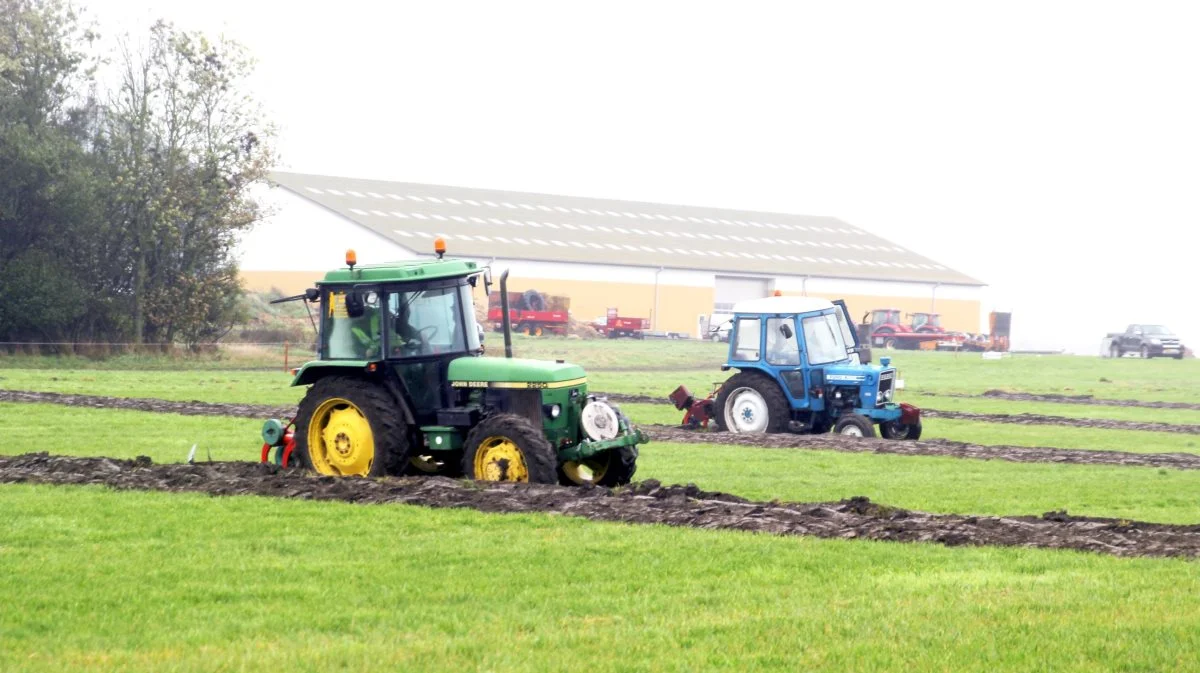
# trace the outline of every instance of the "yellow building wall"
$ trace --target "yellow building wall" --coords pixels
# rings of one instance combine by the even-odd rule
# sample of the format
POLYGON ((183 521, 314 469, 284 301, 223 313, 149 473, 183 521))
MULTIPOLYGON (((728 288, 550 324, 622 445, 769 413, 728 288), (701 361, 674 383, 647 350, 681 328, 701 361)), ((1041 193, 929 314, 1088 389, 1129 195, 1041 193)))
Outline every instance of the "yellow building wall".
MULTIPOLYGON (((931 311, 931 300, 927 297, 889 297, 858 295, 845 295, 835 296, 809 292, 807 296, 817 297, 831 300, 838 299, 844 300, 855 323, 860 323, 865 313, 875 309, 897 309, 901 311, 901 317, 904 324, 909 324, 911 319, 908 314, 914 312, 933 312, 940 313, 943 327, 951 331, 979 332, 981 327, 980 322, 980 300, 938 299, 931 311)), ((784 292, 784 294, 800 294, 784 292)))
POLYGON ((620 316, 651 319, 654 330, 680 332, 690 335, 695 335, 698 315, 711 313, 714 299, 714 289, 662 284, 658 286, 658 319, 654 320, 655 286, 642 284, 551 279, 532 279, 510 276, 508 286, 510 293, 517 294, 529 289, 552 295, 562 295, 570 298, 570 313, 575 320, 586 323, 605 317, 609 307, 617 308, 620 316))
MULTIPOLYGON (((694 336, 698 316, 711 314, 713 308, 714 288, 665 285, 659 285, 658 320, 654 322, 655 287, 644 284, 515 277, 511 275, 508 282, 509 291, 515 294, 532 288, 542 293, 569 296, 571 315, 582 323, 605 317, 608 307, 617 307, 621 316, 651 318, 655 330, 680 332, 694 336)), ((904 321, 908 322, 907 314, 915 311, 930 312, 930 299, 926 297, 896 297, 857 295, 832 296, 809 292, 808 296, 845 300, 855 322, 859 322, 865 312, 879 308, 893 308, 901 310, 904 321)), ((287 295, 299 294, 324 275, 323 271, 291 272, 243 271, 241 275, 247 290, 262 292, 276 289, 287 295)), ((941 316, 945 329, 972 332, 980 331, 980 301, 974 300, 937 299, 935 309, 941 316)), ((480 284, 475 293, 476 301, 486 307, 487 299, 480 284)), ((493 289, 497 289, 498 278, 494 278, 493 289)), ((782 292, 793 296, 800 293, 782 292)))

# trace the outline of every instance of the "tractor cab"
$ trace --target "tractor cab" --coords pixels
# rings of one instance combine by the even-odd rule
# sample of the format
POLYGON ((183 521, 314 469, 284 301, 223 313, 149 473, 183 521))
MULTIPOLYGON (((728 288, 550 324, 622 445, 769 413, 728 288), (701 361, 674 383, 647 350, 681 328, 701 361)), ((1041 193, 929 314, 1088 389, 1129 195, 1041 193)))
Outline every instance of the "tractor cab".
POLYGON ((864 322, 870 325, 871 332, 875 332, 882 328, 901 328, 901 311, 898 309, 875 309, 869 313, 868 317, 864 322))
POLYGON ((734 432, 778 432, 789 431, 824 433, 832 428, 840 434, 875 436, 875 425, 886 438, 914 439, 920 435, 919 409, 893 402, 898 383, 896 369, 890 366, 890 358, 883 358, 880 365, 870 365, 869 350, 861 344, 844 302, 804 297, 774 296, 735 304, 728 359, 722 370, 740 370, 721 386, 712 405, 712 417, 721 428, 734 432))
POLYGON ((936 313, 915 312, 910 314, 912 321, 910 327, 912 331, 921 332, 944 332, 940 319, 940 314, 936 313))

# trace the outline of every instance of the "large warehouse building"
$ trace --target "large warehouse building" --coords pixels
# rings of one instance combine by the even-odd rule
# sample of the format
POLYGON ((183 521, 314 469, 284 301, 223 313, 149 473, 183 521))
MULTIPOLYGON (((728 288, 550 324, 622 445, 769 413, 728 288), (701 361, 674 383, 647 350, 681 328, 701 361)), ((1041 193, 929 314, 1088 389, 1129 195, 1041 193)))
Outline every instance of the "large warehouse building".
POLYGON ((845 299, 856 320, 873 308, 940 313, 947 329, 978 332, 981 324, 981 282, 836 218, 588 198, 275 172, 266 201, 271 214, 241 240, 240 255, 244 283, 251 290, 299 293, 327 270, 341 265, 345 249, 354 248, 362 265, 433 255, 433 239, 444 237, 450 256, 470 258, 492 266, 495 276, 509 268, 509 291, 534 290, 569 297, 572 318, 586 322, 603 317, 611 307, 624 316, 650 318, 653 330, 699 335, 711 316, 728 311, 735 301, 780 293, 845 299))

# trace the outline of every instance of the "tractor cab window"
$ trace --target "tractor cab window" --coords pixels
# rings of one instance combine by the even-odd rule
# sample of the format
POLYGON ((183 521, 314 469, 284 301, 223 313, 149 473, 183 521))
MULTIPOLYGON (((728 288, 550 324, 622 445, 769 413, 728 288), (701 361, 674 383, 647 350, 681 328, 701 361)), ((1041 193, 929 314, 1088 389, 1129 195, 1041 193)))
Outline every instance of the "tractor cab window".
POLYGON ((767 338, 766 359, 769 364, 778 365, 800 365, 799 346, 793 318, 769 318, 767 322, 767 338))
POLYGON ((382 324, 379 293, 374 291, 358 291, 356 295, 348 297, 346 290, 333 290, 326 295, 322 312, 323 320, 324 351, 328 359, 371 360, 380 358, 382 350, 382 324), (361 302, 361 315, 357 309, 350 311, 347 306, 348 300, 352 305, 361 302))
POLYGON ((739 318, 736 322, 736 345, 734 355, 734 360, 747 361, 758 361, 760 356, 761 322, 760 318, 739 318))
POLYGON ((477 339, 476 327, 472 324, 464 325, 464 298, 469 299, 469 288, 465 291, 459 285, 406 292, 389 292, 387 296, 390 357, 416 357, 465 351, 469 333, 477 339))
POLYGON ((804 335, 810 365, 817 365, 843 361, 849 357, 841 328, 835 315, 831 313, 803 318, 803 325, 804 335))

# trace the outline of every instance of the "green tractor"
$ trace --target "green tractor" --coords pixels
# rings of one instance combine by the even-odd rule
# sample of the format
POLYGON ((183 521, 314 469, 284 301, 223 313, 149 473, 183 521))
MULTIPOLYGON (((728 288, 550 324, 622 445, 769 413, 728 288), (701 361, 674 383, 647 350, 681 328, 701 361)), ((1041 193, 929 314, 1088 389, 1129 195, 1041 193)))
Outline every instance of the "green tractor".
POLYGON ((588 392, 585 370, 575 364, 512 358, 506 270, 500 279, 505 357, 483 357, 483 331, 476 322, 472 290, 482 279, 486 295, 491 283, 490 269, 466 260, 444 259, 444 242, 436 241, 437 258, 357 267, 354 251, 347 251, 347 267, 332 271, 303 294, 275 301, 301 300, 319 305, 318 358, 296 369, 292 385, 309 387, 291 421, 269 420, 263 428, 262 460, 305 467, 323 475, 372 477, 405 474, 463 476, 477 480, 615 486, 629 483, 635 471, 639 444, 649 441, 616 406, 588 392))

